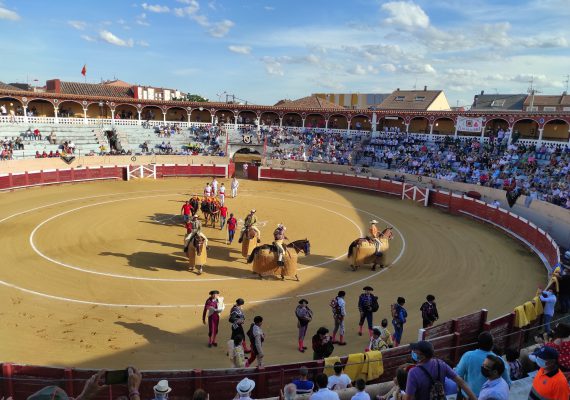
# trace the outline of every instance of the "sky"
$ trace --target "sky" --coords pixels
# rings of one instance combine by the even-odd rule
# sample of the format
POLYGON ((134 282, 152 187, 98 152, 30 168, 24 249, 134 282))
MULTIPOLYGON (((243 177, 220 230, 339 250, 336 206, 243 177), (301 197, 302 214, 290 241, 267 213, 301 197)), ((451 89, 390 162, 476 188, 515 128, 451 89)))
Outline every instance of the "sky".
POLYGON ((403 1, 327 0, 149 0, 140 2, 129 0, 70 1, 66 0, 0 0, 0 32, 2 39, 0 82, 44 81, 53 78, 82 82, 81 68, 87 65, 87 83, 116 78, 135 84, 174 88, 206 97, 213 101, 225 100, 227 92, 248 103, 273 104, 282 99, 296 99, 315 93, 389 93, 396 89, 430 88, 444 90, 451 105, 471 105, 474 95, 483 90, 487 93, 526 93, 533 78, 533 87, 543 94, 559 94, 566 89, 570 65, 570 0, 425 0, 403 1))

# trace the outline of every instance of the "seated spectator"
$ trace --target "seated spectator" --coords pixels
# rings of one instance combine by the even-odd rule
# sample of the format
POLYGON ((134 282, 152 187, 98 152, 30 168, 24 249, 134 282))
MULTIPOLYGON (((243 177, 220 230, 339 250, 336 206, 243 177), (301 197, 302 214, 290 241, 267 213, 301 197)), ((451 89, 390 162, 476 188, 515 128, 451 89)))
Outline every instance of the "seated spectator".
POLYGON ((48 135, 48 140, 50 144, 56 144, 56 135, 54 131, 52 130, 49 136, 48 135))
POLYGON ((255 387, 255 383, 253 380, 249 379, 246 377, 240 381, 236 387, 237 393, 236 399, 237 398, 241 400, 252 400, 250 396, 255 387))
POLYGON ((161 380, 153 387, 154 395, 154 399, 152 400, 164 400, 168 398, 168 394, 173 390, 169 387, 167 380, 161 380))
POLYGON ((564 373, 570 371, 570 325, 565 323, 559 323, 554 330, 554 341, 544 344, 557 350, 559 355, 558 363, 560 368, 564 373))
POLYGON ((205 391, 202 389, 197 389, 194 393, 192 399, 193 400, 209 400, 209 394, 205 391))
POLYGON ((318 388, 318 391, 313 394, 310 398, 310 400, 341 400, 336 392, 330 390, 327 386, 328 382, 328 376, 322 373, 317 375, 315 380, 318 388))
POLYGON ((539 368, 538 372, 534 378, 531 391, 529 394, 529 399, 568 399, 570 396, 570 392, 567 379, 559 368, 558 359, 559 356, 557 351, 551 347, 545 346, 536 350, 529 356, 530 360, 536 363, 539 368))
POLYGON ((299 371, 299 379, 292 380, 292 382, 296 387, 296 394, 303 394, 312 393, 314 388, 314 383, 308 379, 308 367, 302 366, 299 371))
POLYGON ((395 385, 386 395, 382 396, 377 396, 377 400, 404 400, 405 391, 407 383, 408 371, 403 365, 396 370, 396 375, 393 381, 395 385))
POLYGON ((34 138, 37 142, 37 140, 41 140, 41 134, 39 130, 39 129, 35 128, 37 129, 34 129, 33 134, 34 134, 34 138))
POLYGON ((365 391, 366 385, 366 383, 364 379, 359 379, 355 381, 355 386, 358 391, 357 392, 354 396, 352 396, 351 400, 370 400, 370 395, 365 391))
POLYGON ((505 357, 507 361, 509 368, 509 373, 511 381, 514 381, 522 378, 527 375, 524 373, 522 365, 519 359, 520 355, 520 351, 514 348, 507 348, 505 352, 505 357))
POLYGON ((283 390, 282 395, 283 400, 295 400, 296 396, 297 387, 292 383, 290 383, 286 385, 285 386, 283 390))
POLYGON ((349 376, 343 373, 344 367, 342 363, 336 362, 333 367, 335 374, 328 378, 328 383, 327 387, 332 390, 336 390, 348 388, 352 387, 351 380, 349 376))
POLYGON ((38 151, 36 151, 35 156, 35 158, 41 158, 42 156, 40 152, 38 151))

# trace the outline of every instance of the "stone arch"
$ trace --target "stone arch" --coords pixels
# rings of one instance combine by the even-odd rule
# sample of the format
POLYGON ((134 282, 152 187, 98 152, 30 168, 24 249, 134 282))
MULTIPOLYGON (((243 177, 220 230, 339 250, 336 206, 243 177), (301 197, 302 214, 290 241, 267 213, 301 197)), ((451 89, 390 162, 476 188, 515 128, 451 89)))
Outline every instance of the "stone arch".
POLYGON ((454 135, 455 129, 455 122, 452 118, 448 117, 441 117, 434 120, 433 125, 433 134, 446 135, 454 135))
POLYGON ((119 117, 121 119, 138 119, 138 110, 136 106, 132 104, 125 103, 121 103, 116 105, 115 110, 115 115, 119 117))
POLYGON ((513 125, 513 135, 525 139, 538 139, 539 135, 539 129, 538 123, 534 120, 530 118, 522 118, 515 121, 513 125))
POLYGON ((53 103, 48 100, 44 99, 37 98, 29 101, 28 104, 28 113, 35 117, 55 117, 55 111, 53 103))
POLYGON ((16 116, 22 116, 24 115, 23 104, 20 100, 14 97, 8 96, 0 96, 0 105, 3 105, 5 107, 8 114, 9 115, 10 115, 12 111, 16 116))
POLYGON ((305 123, 305 127, 310 128, 325 128, 326 123, 325 122, 325 118, 322 114, 318 113, 310 113, 306 116, 305 123))
POLYGON ((497 132, 501 129, 506 132, 509 130, 509 122, 505 118, 499 117, 495 117, 489 119, 485 121, 484 126, 485 136, 488 137, 492 135, 496 136, 497 132))
POLYGON ((257 115, 254 111, 248 110, 242 110, 244 111, 239 111, 238 118, 238 123, 241 124, 248 124, 252 125, 257 123, 257 115))
POLYGON ((371 120, 368 115, 362 114, 358 114, 354 116, 353 116, 351 120, 351 124, 350 129, 352 130, 356 130, 371 131, 372 129, 371 120))
POLYGON ((331 129, 341 129, 345 130, 348 129, 348 119, 345 115, 341 114, 333 114, 329 117, 329 121, 328 128, 331 129))
POLYGON ((302 127, 302 118, 301 114, 294 112, 289 112, 284 114, 283 119, 283 126, 292 127, 302 127))
POLYGON ((270 126, 272 125, 279 126, 279 114, 275 112, 271 112, 267 111, 269 112, 262 112, 261 115, 261 125, 265 125, 270 126))
POLYGON ((226 109, 220 109, 215 111, 215 122, 219 124, 219 123, 226 124, 234 124, 235 122, 234 113, 232 110, 226 109))
POLYGON ((177 106, 172 106, 167 109, 166 116, 166 121, 177 122, 186 122, 188 119, 188 114, 187 110, 183 107, 177 106))
POLYGON ((190 122, 207 123, 211 123, 211 115, 210 111, 201 107, 200 108, 196 108, 191 111, 190 118, 190 122))
POLYGON ((560 141, 568 142, 570 134, 570 124, 566 121, 562 119, 557 118, 553 118, 545 123, 542 138, 543 140, 560 141))
POLYGON ((101 101, 99 102, 92 102, 87 105, 87 118, 111 118, 111 109, 108 103, 109 102, 101 101))
POLYGON ((80 101, 70 100, 64 100, 59 103, 58 108, 58 116, 66 118, 84 118, 83 106, 80 101))
POLYGON ((147 105, 141 108, 141 119, 145 121, 149 120, 150 121, 162 121, 164 118, 163 114, 163 110, 159 106, 151 105, 147 105))
POLYGON ((427 117, 421 116, 416 116, 418 117, 413 117, 410 121, 408 131, 410 133, 416 133, 429 134, 430 132, 429 121, 427 117))
POLYGON ((383 116, 379 121, 379 130, 381 131, 395 129, 399 129, 401 133, 406 131, 405 122, 404 118, 400 116, 394 115, 389 115, 387 116, 383 116))

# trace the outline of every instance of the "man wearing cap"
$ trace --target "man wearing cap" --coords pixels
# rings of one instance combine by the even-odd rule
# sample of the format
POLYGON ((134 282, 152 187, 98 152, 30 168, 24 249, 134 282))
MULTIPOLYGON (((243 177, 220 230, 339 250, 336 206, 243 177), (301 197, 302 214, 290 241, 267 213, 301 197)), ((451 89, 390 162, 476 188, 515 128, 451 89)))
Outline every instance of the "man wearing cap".
POLYGON ((364 292, 359 296, 358 307, 360 314, 359 326, 358 335, 362 336, 363 325, 365 320, 367 320, 369 335, 371 338, 373 335, 372 329, 373 327, 373 303, 377 301, 377 297, 372 294, 373 288, 369 286, 363 288, 364 292))
POLYGON ((304 345, 304 340, 308 327, 308 325, 311 321, 313 316, 313 312, 308 306, 308 301, 305 299, 300 299, 295 311, 296 316, 298 321, 297 325, 299 333, 298 338, 298 348, 300 352, 304 353, 307 348, 304 345))
POLYGON ((569 399, 570 393, 567 379, 559 368, 558 360, 559 356, 558 351, 554 348, 546 346, 536 350, 528 357, 538 365, 539 369, 533 381, 532 387, 528 398, 533 400, 554 399, 569 399))
POLYGON ((170 393, 172 389, 170 388, 167 380, 161 380, 153 387, 154 395, 154 400, 163 400, 168 398, 168 394, 170 393))
POLYGON ((219 297, 219 290, 213 290, 209 292, 210 297, 206 300, 203 312, 202 319, 204 324, 206 324, 206 314, 208 317, 208 336, 209 338, 208 347, 217 347, 216 337, 218 333, 219 322, 220 318, 220 313, 224 310, 223 298, 219 297))
POLYGON ((285 235, 286 228, 283 224, 278 224, 274 232, 273 231, 274 240, 273 244, 274 244, 277 250, 278 257, 277 261, 277 265, 281 267, 285 266, 283 258, 285 251, 283 244, 283 240, 289 240, 285 235))
POLYGON ((442 392, 445 378, 451 379, 466 393, 469 400, 477 400, 477 397, 469 387, 464 380, 459 377, 445 362, 434 357, 434 349, 432 344, 427 341, 418 341, 420 342, 410 344, 411 353, 411 357, 417 365, 409 371, 405 391, 404 400, 429 400, 432 385, 439 383, 442 392))
MULTIPOLYGON (((481 366, 488 354, 497 355, 492 352, 493 344, 493 337, 489 332, 485 331, 478 335, 478 349, 464 353, 454 371, 467 383, 477 397, 486 379, 481 372, 481 366)), ((502 376, 510 387, 511 381, 508 366, 506 365, 502 376)))
POLYGON ((230 311, 229 321, 232 325, 231 326, 232 333, 231 334, 231 339, 235 339, 236 336, 240 334, 243 339, 243 347, 245 353, 249 353, 251 350, 247 349, 247 346, 245 338, 246 337, 245 332, 243 328, 243 324, 245 323, 245 315, 241 307, 244 305, 244 301, 242 298, 238 298, 233 306, 230 311))
POLYGON ((255 387, 255 381, 252 380, 246 377, 240 381, 236 387, 238 398, 241 400, 252 400, 251 395, 251 394, 255 387))
POLYGON ((248 215, 246 217, 244 223, 238 243, 242 243, 244 235, 247 233, 250 228, 257 232, 257 240, 258 244, 261 241, 260 236, 261 235, 259 230, 256 225, 257 221, 257 219, 255 215, 256 211, 255 209, 252 209, 248 215))
POLYGON ((184 251, 186 252, 190 243, 192 243, 193 238, 197 235, 198 235, 204 239, 204 246, 207 247, 208 245, 208 240, 206 236, 201 232, 202 225, 197 215, 192 216, 192 229, 190 235, 189 235, 185 238, 184 247, 184 251))
POLYGON ((375 254, 379 256, 379 249, 381 244, 379 239, 380 233, 376 225, 379 222, 376 220, 371 220, 370 223, 369 233, 369 237, 373 240, 374 240, 375 246, 375 254))

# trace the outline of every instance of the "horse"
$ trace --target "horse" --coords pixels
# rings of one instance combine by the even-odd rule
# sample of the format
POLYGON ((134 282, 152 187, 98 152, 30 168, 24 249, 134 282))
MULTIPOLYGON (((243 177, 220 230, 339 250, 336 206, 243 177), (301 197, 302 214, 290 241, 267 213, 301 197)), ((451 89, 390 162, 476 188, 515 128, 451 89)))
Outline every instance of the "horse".
POLYGON ((258 241, 258 234, 253 228, 249 228, 243 235, 242 246, 242 257, 248 258, 249 256, 257 245, 258 241))
POLYGON ((197 270, 197 274, 199 275, 203 272, 203 268, 206 264, 207 260, 207 249, 204 245, 205 239, 199 235, 195 235, 192 241, 188 246, 186 250, 186 254, 188 258, 189 266, 189 271, 194 271, 195 267, 197 270))
POLYGON ((200 204, 199 205, 200 201, 199 198, 196 196, 192 196, 189 201, 190 207, 191 205, 191 211, 193 217, 197 212, 200 204))
POLYGON ((218 204, 215 202, 210 202, 209 217, 210 220, 212 224, 212 227, 215 228, 216 223, 219 219, 220 212, 219 208, 220 208, 218 204))
POLYGON ((380 255, 375 255, 375 241, 368 238, 361 238, 357 239, 350 244, 348 251, 348 257, 350 261, 350 266, 353 271, 356 271, 360 265, 368 264, 372 264, 372 271, 376 271, 376 267, 379 263, 381 269, 385 267, 384 262, 385 253, 389 248, 389 242, 393 237, 393 227, 388 227, 382 231, 379 236, 380 244, 379 249, 380 255))
POLYGON ((248 264, 253 262, 252 268, 252 272, 258 274, 260 279, 265 275, 280 275, 282 281, 287 277, 293 277, 298 281, 300 280, 297 273, 297 265, 298 255, 301 251, 306 255, 310 255, 310 241, 307 239, 293 241, 285 246, 284 261, 285 266, 278 266, 277 261, 278 257, 277 250, 273 244, 269 245, 266 244, 256 247, 249 256, 247 260, 248 264))

